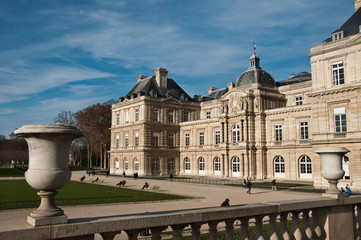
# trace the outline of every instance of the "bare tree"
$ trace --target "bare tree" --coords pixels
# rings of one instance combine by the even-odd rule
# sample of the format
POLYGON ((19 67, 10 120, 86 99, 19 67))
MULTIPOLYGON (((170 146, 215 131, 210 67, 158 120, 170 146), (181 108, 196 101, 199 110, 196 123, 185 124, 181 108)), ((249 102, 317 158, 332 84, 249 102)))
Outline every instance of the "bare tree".
POLYGON ((70 111, 63 111, 59 113, 55 119, 54 122, 55 123, 63 125, 66 125, 75 126, 76 124, 75 114, 70 111))

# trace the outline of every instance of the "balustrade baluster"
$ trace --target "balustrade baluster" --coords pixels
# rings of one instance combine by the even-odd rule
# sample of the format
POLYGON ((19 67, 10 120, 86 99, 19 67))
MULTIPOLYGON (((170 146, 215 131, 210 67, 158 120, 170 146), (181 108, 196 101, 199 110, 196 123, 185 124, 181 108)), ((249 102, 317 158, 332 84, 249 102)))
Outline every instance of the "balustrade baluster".
POLYGON ((209 239, 212 240, 217 240, 217 228, 218 222, 217 222, 213 221, 215 222, 210 222, 208 223, 209 227, 209 239))
POLYGON ((303 221, 302 228, 301 233, 302 231, 302 239, 312 239, 312 230, 309 224, 309 210, 304 210, 302 213, 303 217, 303 221))
POLYGON ((258 240, 264 240, 263 233, 262 235, 263 216, 256 216, 256 220, 255 233, 255 239, 258 240))
POLYGON ((288 213, 286 212, 280 214, 280 226, 279 239, 288 240, 290 240, 290 238, 289 234, 287 230, 287 223, 288 213))
POLYGON ((291 239, 298 240, 302 240, 302 235, 300 227, 299 216, 299 212, 295 211, 293 211, 292 214, 292 222, 291 235, 291 239))
POLYGON ((135 230, 126 230, 126 232, 128 236, 128 240, 136 240, 138 239, 138 235, 141 230, 137 229, 135 230))
POLYGON ((355 233, 354 234, 354 238, 357 239, 361 237, 361 209, 360 205, 355 205, 354 210, 354 229, 355 233))
POLYGON ((191 224, 192 232, 192 239, 195 240, 199 240, 200 236, 200 227, 201 227, 203 223, 193 223, 191 224))
POLYGON ((313 209, 312 212, 313 233, 313 239, 317 240, 320 239, 325 239, 325 233, 323 228, 323 224, 321 224, 325 221, 322 219, 321 220, 321 215, 320 211, 324 210, 322 209, 313 209))
POLYGON ((249 224, 248 225, 249 219, 247 218, 242 218, 240 219, 241 223, 241 227, 240 236, 239 240, 249 240, 248 232, 248 228, 249 224))
POLYGON ((188 226, 186 225, 173 225, 171 226, 173 230, 172 235, 173 235, 173 239, 175 240, 182 240, 183 235, 182 232, 185 226, 188 226))
POLYGON ((168 227, 153 227, 155 228, 150 228, 151 232, 151 240, 161 240, 161 236, 162 232, 168 227))
POLYGON ((225 220, 226 227, 226 231, 225 240, 234 240, 233 235, 233 230, 234 228, 233 224, 235 220, 236 219, 227 219, 229 220, 225 220))
POLYGON ((271 240, 277 240, 279 239, 276 231, 276 221, 278 214, 271 214, 269 217, 269 229, 268 238, 271 240))
POLYGON ((111 232, 101 233, 99 234, 102 236, 103 240, 113 240, 116 235, 122 233, 119 231, 115 232, 111 232))

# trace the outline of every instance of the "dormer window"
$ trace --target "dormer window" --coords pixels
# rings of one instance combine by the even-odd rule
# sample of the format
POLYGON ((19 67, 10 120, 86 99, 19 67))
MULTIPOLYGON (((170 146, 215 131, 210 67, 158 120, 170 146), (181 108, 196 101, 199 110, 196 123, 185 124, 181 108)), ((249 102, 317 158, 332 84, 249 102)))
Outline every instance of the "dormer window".
POLYGON ((361 25, 359 25, 359 31, 361 34, 361 25))
POLYGON ((339 40, 343 38, 343 31, 339 31, 341 32, 336 32, 332 34, 332 41, 334 41, 339 40))

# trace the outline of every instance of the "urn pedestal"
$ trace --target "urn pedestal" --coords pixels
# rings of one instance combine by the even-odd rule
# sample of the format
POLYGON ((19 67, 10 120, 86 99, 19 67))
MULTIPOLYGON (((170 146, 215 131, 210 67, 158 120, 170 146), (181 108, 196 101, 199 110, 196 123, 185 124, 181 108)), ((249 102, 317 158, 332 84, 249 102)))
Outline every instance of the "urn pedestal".
POLYGON ((329 182, 330 186, 322 196, 325 197, 337 198, 341 198, 345 197, 337 187, 337 183, 343 177, 345 172, 342 167, 342 158, 345 154, 349 152, 349 150, 345 148, 341 147, 342 148, 321 148, 316 150, 315 152, 320 155, 322 167, 321 171, 321 175, 329 182))
POLYGON ((15 135, 23 137, 28 142, 29 156, 29 167, 25 174, 25 178, 28 184, 35 189, 40 190, 37 194, 41 198, 41 202, 39 208, 31 212, 26 220, 30 225, 35 226, 50 225, 54 224, 67 223, 68 218, 64 213, 62 209, 56 207, 54 198, 57 193, 56 189, 65 186, 71 177, 71 172, 68 168, 69 152, 72 141, 82 135, 81 131, 72 126, 52 125, 25 125, 14 132, 15 135))

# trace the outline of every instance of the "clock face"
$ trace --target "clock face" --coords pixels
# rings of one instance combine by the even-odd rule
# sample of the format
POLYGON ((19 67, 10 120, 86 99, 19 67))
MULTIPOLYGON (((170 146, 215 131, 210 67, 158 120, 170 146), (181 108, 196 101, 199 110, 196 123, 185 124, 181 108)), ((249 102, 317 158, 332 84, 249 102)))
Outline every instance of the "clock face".
POLYGON ((233 106, 236 106, 237 105, 237 101, 235 99, 233 102, 233 106))

